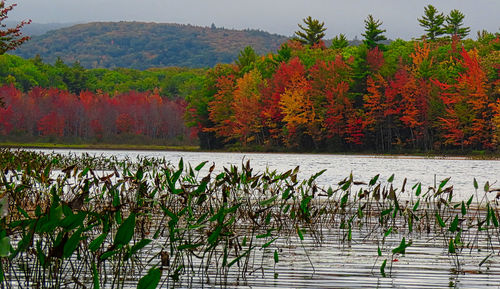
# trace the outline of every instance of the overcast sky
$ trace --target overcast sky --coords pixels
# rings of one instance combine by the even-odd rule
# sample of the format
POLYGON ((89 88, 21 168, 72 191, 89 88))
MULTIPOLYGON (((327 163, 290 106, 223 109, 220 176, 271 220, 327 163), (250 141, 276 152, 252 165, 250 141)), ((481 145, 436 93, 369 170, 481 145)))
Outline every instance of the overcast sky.
POLYGON ((360 38, 364 28, 363 20, 370 14, 384 22, 382 28, 387 30, 386 36, 393 39, 398 38, 409 39, 418 37, 425 33, 416 20, 423 15, 424 7, 429 4, 433 5, 441 12, 448 14, 450 10, 457 9, 465 14, 465 25, 471 27, 471 36, 475 38, 476 32, 483 29, 493 32, 499 32, 500 24, 500 0, 447 0, 431 1, 409 0, 6 0, 7 4, 18 3, 17 7, 9 13, 9 20, 31 19, 37 23, 53 23, 107 21, 137 21, 190 24, 201 26, 209 26, 213 23, 218 27, 241 29, 258 29, 287 36, 291 36, 298 29, 296 24, 309 15, 324 22, 327 29, 327 38, 343 33, 351 39, 356 36, 360 38))

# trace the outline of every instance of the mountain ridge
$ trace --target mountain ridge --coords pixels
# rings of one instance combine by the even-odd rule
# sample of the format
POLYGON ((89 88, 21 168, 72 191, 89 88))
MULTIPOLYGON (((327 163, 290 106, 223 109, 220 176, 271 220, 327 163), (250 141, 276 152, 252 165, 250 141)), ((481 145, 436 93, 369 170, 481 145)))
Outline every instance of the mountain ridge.
POLYGON ((72 63, 78 60, 84 68, 110 68, 123 67, 139 69, 170 66, 201 67, 211 67, 219 63, 232 63, 246 46, 252 46, 258 54, 265 54, 277 50, 281 44, 287 41, 288 37, 259 30, 237 30, 214 27, 204 27, 185 24, 125 21, 119 22, 95 22, 79 24, 48 31, 42 35, 33 35, 31 40, 11 53, 26 58, 32 58, 39 54, 45 62, 53 63, 59 58, 66 63, 72 63))

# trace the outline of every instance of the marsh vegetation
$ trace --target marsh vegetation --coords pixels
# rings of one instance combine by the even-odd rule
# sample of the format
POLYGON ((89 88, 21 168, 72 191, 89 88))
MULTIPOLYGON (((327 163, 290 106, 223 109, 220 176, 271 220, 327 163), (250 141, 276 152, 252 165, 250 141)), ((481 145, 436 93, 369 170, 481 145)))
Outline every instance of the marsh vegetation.
MULTIPOLYGON (((481 184, 474 180, 475 191, 466 199, 455 199, 453 187, 446 178, 430 188, 420 183, 395 185, 393 176, 383 180, 379 174, 368 180, 357 180, 351 175, 327 187, 317 185, 316 181, 323 171, 304 179, 298 177, 299 167, 284 172, 272 171, 255 171, 249 162, 216 170, 212 163, 187 164, 181 159, 175 164, 160 158, 139 158, 135 160, 123 160, 113 157, 78 156, 2 149, 0 153, 0 191, 2 199, 2 213, 0 239, 1 270, 0 275, 2 288, 127 288, 241 286, 251 283, 256 275, 263 276, 276 287, 282 279, 285 287, 292 271, 297 270, 295 278, 303 280, 322 274, 322 265, 337 261, 336 254, 359 256, 353 250, 363 247, 372 251, 358 261, 365 273, 383 283, 397 278, 403 262, 408 266, 425 255, 433 255, 449 263, 448 275, 459 276, 484 274, 483 285, 495 282, 500 239, 497 191, 489 183, 481 184), (323 249, 332 255, 318 256, 323 249)), ((445 274, 444 278, 455 286, 460 278, 453 279, 445 274)))

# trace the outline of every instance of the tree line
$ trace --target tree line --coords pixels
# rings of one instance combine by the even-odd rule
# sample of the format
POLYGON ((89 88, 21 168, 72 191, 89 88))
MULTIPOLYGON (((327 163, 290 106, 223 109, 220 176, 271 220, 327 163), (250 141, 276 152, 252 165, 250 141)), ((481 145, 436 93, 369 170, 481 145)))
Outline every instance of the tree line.
POLYGON ((307 17, 293 39, 284 44, 276 53, 258 57, 251 48, 243 49, 234 65, 218 65, 207 72, 204 88, 189 97, 187 114, 190 125, 197 129, 202 146, 207 148, 230 147, 272 150, 276 149, 334 151, 369 150, 384 152, 407 150, 412 151, 447 150, 497 150, 500 133, 500 64, 500 35, 480 31, 477 40, 462 39, 470 29, 462 25, 463 15, 455 9, 446 17, 428 5, 420 22, 427 34, 419 39, 410 41, 396 40, 387 45, 381 43, 386 39, 381 21, 370 15, 366 18, 363 45, 349 47, 343 34, 333 39, 328 49, 323 41, 325 28, 323 22, 307 17), (439 37, 447 33, 448 37, 439 37))
POLYGON ((136 91, 141 92, 154 91, 162 96, 170 98, 185 97, 200 84, 206 69, 199 69, 175 67, 153 68, 146 70, 139 70, 126 68, 106 69, 86 69, 77 62, 67 66, 60 58, 53 65, 45 63, 39 55, 31 60, 12 55, 5 54, 0 56, 0 84, 11 84, 22 91, 27 92, 35 87, 56 88, 67 90, 77 95, 82 91, 100 92, 112 95, 126 93, 130 91, 136 91))
POLYGON ((53 65, 46 64, 38 57, 28 60, 14 56, 0 55, 0 80, 3 85, 0 96, 4 103, 0 120, 0 133, 6 135, 50 136, 102 141, 121 135, 141 135, 143 140, 183 138, 190 132, 196 132, 202 149, 227 148, 267 150, 348 151, 356 150, 386 152, 400 151, 459 150, 497 150, 500 137, 500 34, 478 32, 477 40, 464 39, 470 30, 463 26, 463 14, 455 9, 446 17, 429 4, 419 22, 426 32, 421 38, 409 41, 398 39, 387 44, 382 22, 370 15, 366 18, 363 44, 351 47, 343 34, 336 36, 327 48, 323 39, 325 30, 324 23, 310 17, 305 18, 294 38, 284 43, 276 53, 260 55, 250 46, 242 50, 233 64, 219 64, 208 70, 194 70, 181 68, 153 69, 142 71, 130 69, 84 69, 77 61, 70 67, 59 60, 53 65), (90 108, 103 112, 98 116, 92 115, 86 105, 88 99, 92 99, 90 108), (186 130, 184 122, 192 129, 186 130))
POLYGON ((141 92, 133 91, 112 96, 108 94, 85 91, 75 94, 63 89, 35 87, 28 92, 23 92, 12 85, 0 86, 0 97, 6 104, 0 111, 0 135, 4 140, 19 141, 32 141, 41 140, 57 142, 73 142, 136 143, 181 144, 193 142, 189 130, 184 124, 183 117, 186 105, 185 101, 181 99, 171 99, 165 98, 153 92, 141 92))

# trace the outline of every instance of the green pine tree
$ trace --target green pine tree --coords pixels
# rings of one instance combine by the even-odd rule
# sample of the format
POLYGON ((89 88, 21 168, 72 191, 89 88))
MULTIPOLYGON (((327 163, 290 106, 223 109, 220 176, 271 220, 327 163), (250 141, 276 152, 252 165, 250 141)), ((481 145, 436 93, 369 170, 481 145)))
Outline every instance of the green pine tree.
POLYGON ((382 30, 381 31, 380 26, 384 23, 379 20, 375 20, 371 14, 370 14, 364 22, 365 22, 365 33, 361 35, 365 37, 364 43, 371 49, 376 47, 377 46, 381 46, 380 42, 388 39, 382 34, 387 31, 386 30, 382 30))
POLYGON ((305 26, 298 24, 298 25, 301 30, 295 32, 295 37, 293 38, 304 44, 311 45, 311 46, 319 43, 320 41, 325 35, 326 28, 324 28, 324 22, 320 23, 318 19, 313 19, 309 16, 303 20, 305 26))
POLYGON ((435 40, 439 36, 445 33, 443 26, 442 26, 445 20, 445 16, 441 13, 438 13, 437 9, 433 5, 429 5, 424 8, 424 16, 420 19, 418 19, 420 26, 424 27, 424 29, 427 33, 426 36, 431 40, 435 40))
POLYGON ((470 32, 470 27, 463 27, 463 20, 466 16, 458 10, 455 9, 449 12, 451 13, 447 17, 446 15, 446 20, 447 24, 445 29, 447 34, 451 35, 449 36, 457 35, 462 39, 466 37, 470 32))
POLYGON ((332 39, 332 43, 331 48, 334 49, 341 49, 346 47, 349 46, 349 43, 345 35, 343 34, 338 34, 340 35, 336 36, 332 39))

